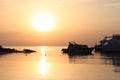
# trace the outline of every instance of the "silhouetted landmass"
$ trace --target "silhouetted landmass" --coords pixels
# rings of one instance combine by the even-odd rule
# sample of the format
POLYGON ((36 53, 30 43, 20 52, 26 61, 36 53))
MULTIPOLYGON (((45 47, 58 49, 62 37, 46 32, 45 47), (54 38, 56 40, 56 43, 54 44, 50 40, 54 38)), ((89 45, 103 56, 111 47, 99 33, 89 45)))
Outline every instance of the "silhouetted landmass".
POLYGON ((14 49, 8 48, 3 48, 0 44, 0 55, 4 55, 12 53, 29 53, 36 52, 36 51, 28 49, 23 49, 22 51, 20 50, 15 49, 13 48, 14 49))

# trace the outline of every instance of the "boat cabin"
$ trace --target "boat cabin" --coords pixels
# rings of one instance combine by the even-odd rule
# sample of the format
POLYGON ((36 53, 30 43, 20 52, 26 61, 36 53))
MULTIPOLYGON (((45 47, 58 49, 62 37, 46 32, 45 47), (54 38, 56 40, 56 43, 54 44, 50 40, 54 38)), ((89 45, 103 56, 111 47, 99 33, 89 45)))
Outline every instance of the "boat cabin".
POLYGON ((83 49, 87 49, 89 47, 86 45, 81 45, 74 42, 72 43, 73 42, 69 42, 68 49, 74 50, 83 49))

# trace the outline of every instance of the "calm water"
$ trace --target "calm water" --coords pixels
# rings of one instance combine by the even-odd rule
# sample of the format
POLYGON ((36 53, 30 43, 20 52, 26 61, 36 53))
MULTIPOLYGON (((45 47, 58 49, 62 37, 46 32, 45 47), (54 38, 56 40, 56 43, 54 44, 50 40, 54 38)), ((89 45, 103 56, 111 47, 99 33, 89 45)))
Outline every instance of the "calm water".
POLYGON ((68 56, 67 54, 63 54, 61 53, 61 49, 65 47, 60 46, 58 47, 46 47, 42 46, 26 47, 21 46, 17 47, 13 46, 10 48, 15 48, 20 50, 25 48, 30 49, 36 50, 37 52, 29 54, 19 53, 15 53, 3 55, 0 55, 0 80, 120 80, 120 56, 118 55, 104 55, 100 53, 95 52, 91 52, 94 54, 92 55, 88 55, 68 56))

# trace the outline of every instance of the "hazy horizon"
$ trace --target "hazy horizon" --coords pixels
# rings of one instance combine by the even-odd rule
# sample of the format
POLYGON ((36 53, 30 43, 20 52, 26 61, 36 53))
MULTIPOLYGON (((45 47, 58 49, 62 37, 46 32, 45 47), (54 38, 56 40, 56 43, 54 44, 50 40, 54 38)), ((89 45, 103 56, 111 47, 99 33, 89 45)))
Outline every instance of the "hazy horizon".
MULTIPOLYGON (((1 10, 0 17, 0 44, 3 45, 19 45, 29 45, 27 46, 34 45, 55 45, 55 46, 59 45, 63 45, 67 46, 68 42, 73 41, 82 44, 87 44, 91 46, 92 46, 102 39, 106 36, 110 36, 113 34, 120 34, 120 1, 118 0, 74 0, 72 1, 66 0, 20 0, 1 0, 0 3, 0 12, 1 10), (54 25, 52 30, 44 32, 37 31, 31 22, 32 16, 35 16, 42 12, 46 12, 55 16, 55 25, 54 25)), ((49 21, 45 23, 49 25, 49 21)))

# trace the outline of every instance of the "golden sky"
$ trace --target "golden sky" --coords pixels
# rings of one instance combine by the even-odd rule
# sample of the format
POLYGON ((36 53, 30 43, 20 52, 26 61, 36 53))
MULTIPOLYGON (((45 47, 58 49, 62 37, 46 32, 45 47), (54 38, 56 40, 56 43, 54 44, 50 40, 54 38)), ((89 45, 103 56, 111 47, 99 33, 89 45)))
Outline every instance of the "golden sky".
POLYGON ((84 43, 90 45, 94 44, 107 35, 118 34, 120 34, 120 0, 0 0, 0 44, 5 45, 65 45, 70 41, 75 41, 79 43, 84 43), (42 32, 35 30, 30 21, 32 16, 34 16, 41 12, 47 12, 52 15, 56 17, 56 23, 51 31, 42 32))

